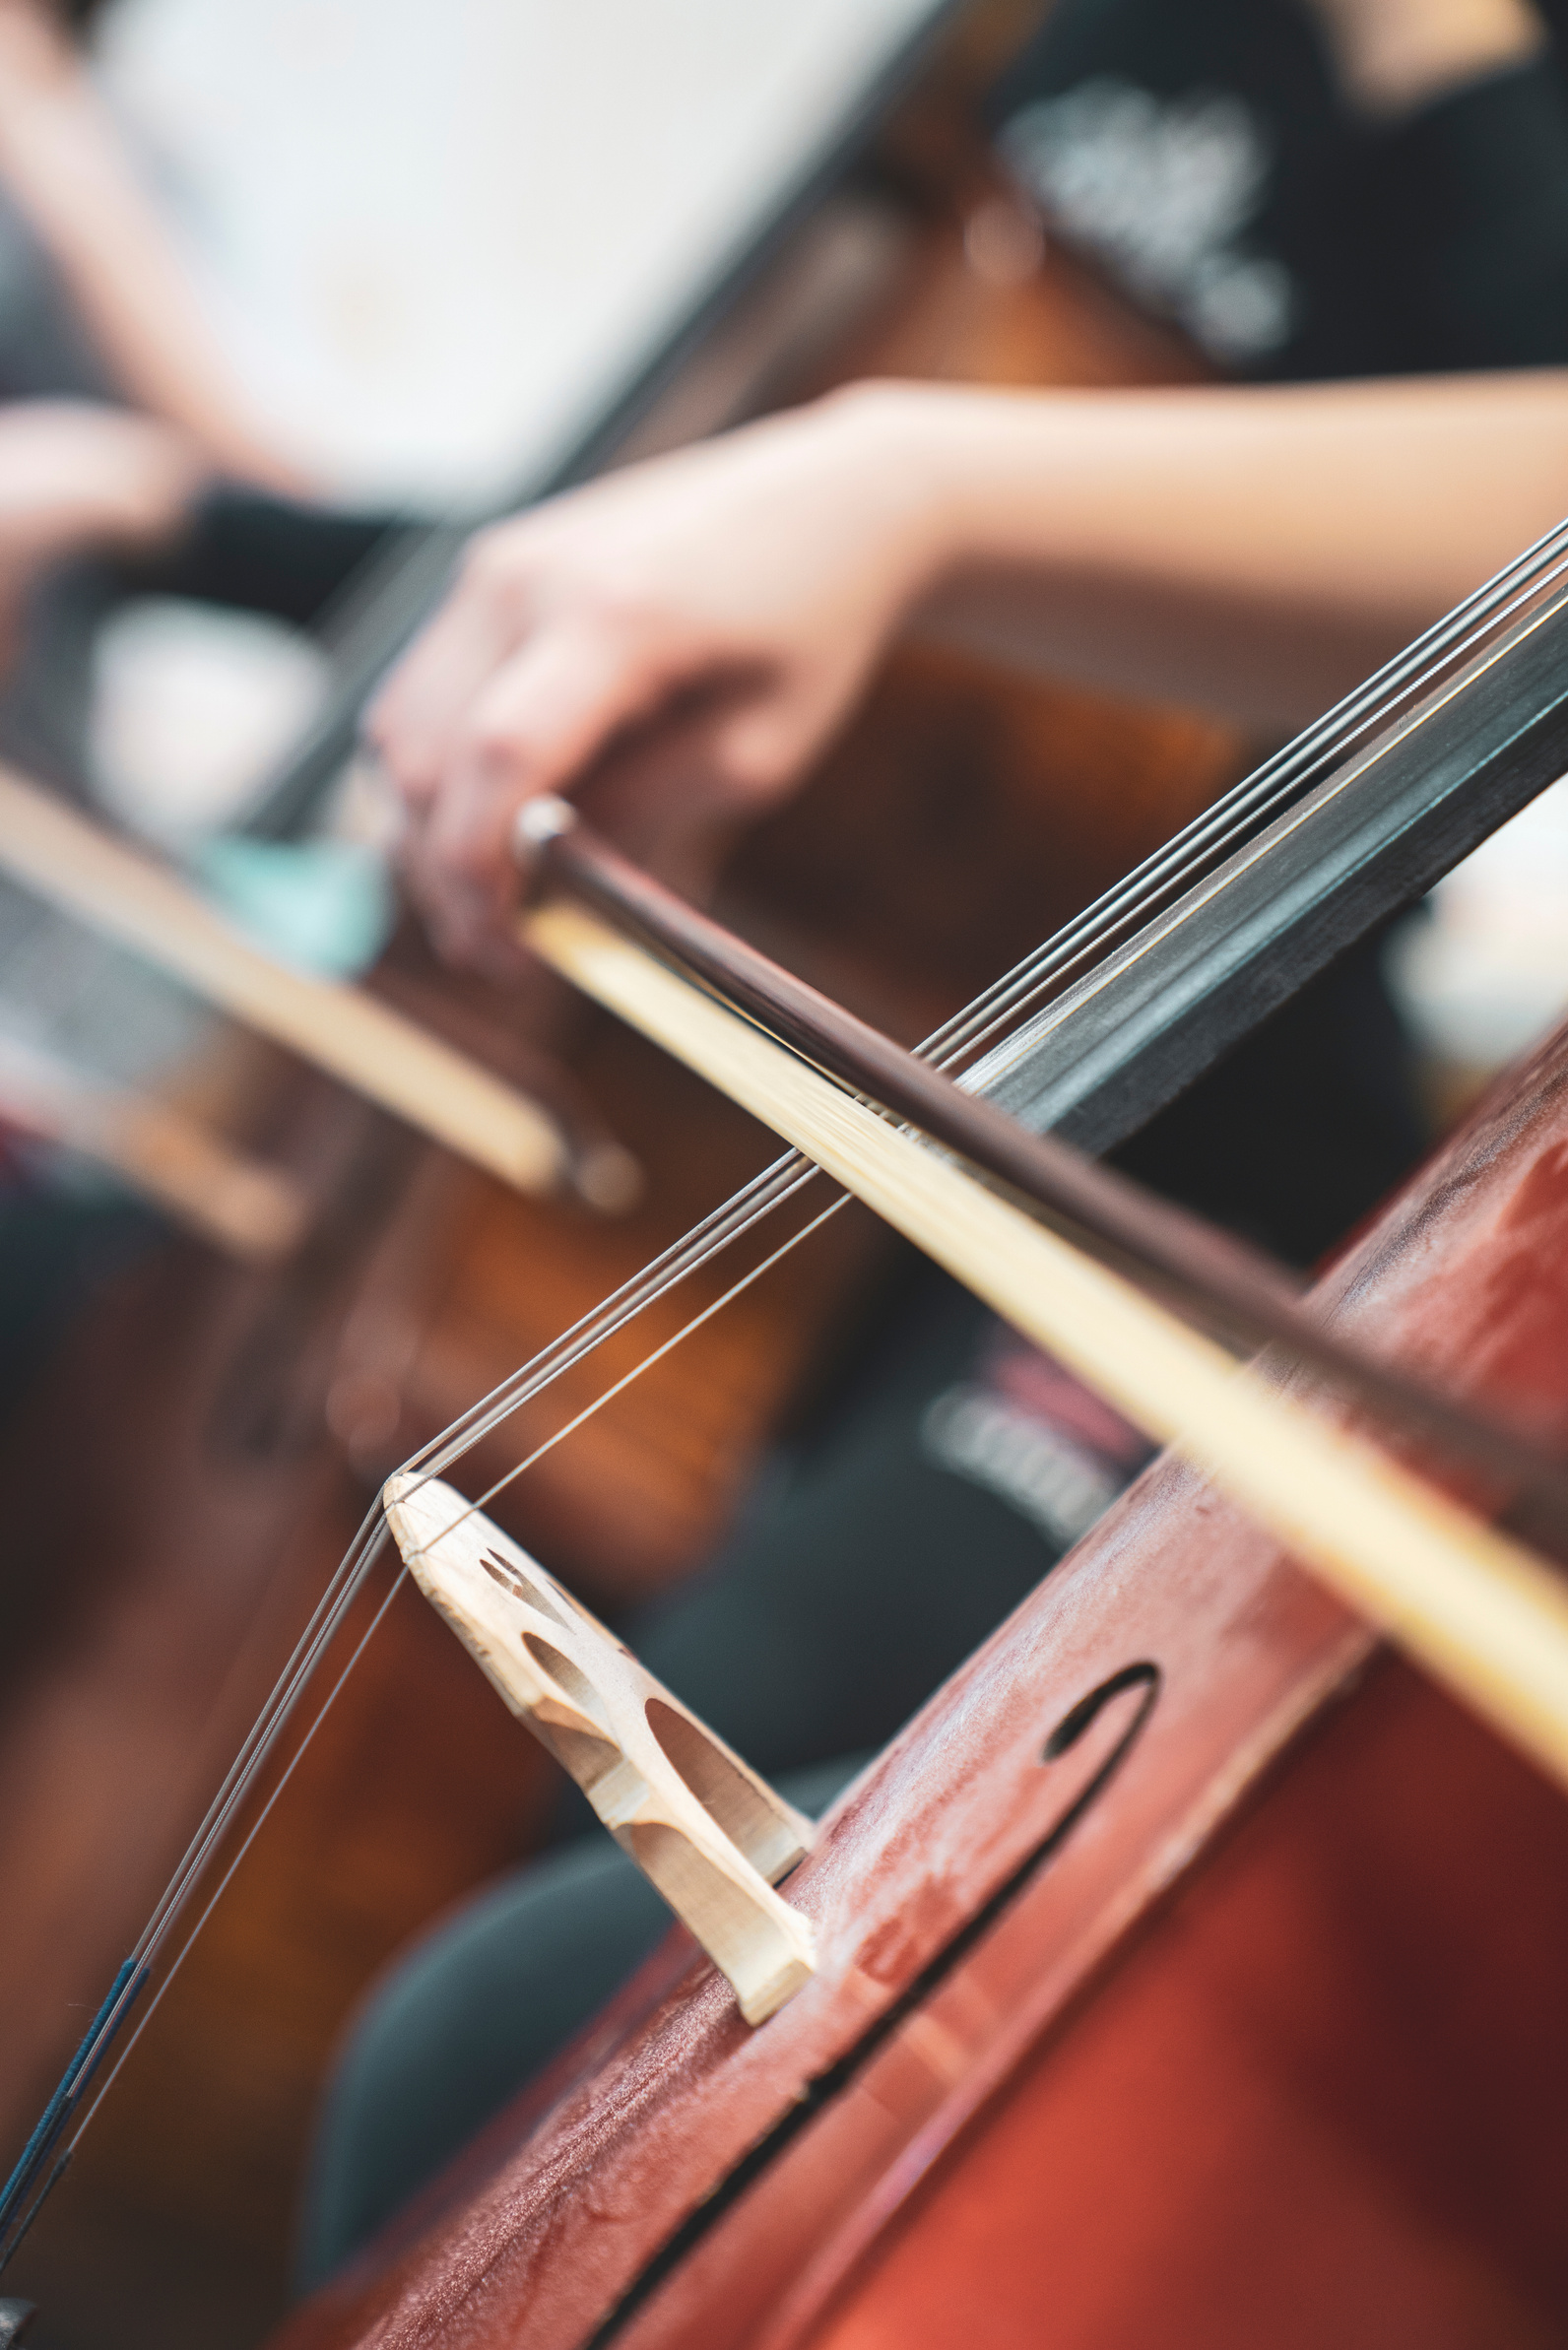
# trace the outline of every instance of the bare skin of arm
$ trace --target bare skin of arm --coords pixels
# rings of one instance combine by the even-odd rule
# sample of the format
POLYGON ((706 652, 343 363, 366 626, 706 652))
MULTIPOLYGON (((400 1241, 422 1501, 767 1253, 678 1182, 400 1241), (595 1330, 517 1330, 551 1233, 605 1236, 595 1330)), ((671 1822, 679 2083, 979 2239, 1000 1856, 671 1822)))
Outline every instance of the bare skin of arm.
POLYGON ((89 403, 39 402, 0 406, 0 675, 15 653, 17 620, 24 594, 34 577, 50 564, 87 550, 142 551, 162 544, 178 528, 205 475, 199 455, 184 438, 157 421, 89 403))
POLYGON ((1309 0, 1327 37, 1342 91, 1353 105, 1368 116, 1395 119, 1480 79, 1531 61, 1547 47, 1547 30, 1530 0, 1309 0))
POLYGON ((518 886, 509 844, 516 808, 533 793, 569 791, 635 853, 694 889, 733 830, 784 797, 849 711, 882 654, 901 634, 939 635, 1064 678, 1204 706, 1258 730, 1284 733, 1314 715, 1568 510, 1568 371, 1386 383, 1078 395, 873 385, 603 481, 480 536, 451 597, 382 691, 368 724, 408 810, 408 878, 445 953, 500 969, 516 960, 505 937, 518 886))
POLYGON ((86 324, 128 397, 186 433, 217 471, 283 492, 308 493, 309 480, 259 422, 217 346, 159 213, 127 161, 115 130, 67 41, 36 0, 0 0, 0 175, 50 253, 86 324))

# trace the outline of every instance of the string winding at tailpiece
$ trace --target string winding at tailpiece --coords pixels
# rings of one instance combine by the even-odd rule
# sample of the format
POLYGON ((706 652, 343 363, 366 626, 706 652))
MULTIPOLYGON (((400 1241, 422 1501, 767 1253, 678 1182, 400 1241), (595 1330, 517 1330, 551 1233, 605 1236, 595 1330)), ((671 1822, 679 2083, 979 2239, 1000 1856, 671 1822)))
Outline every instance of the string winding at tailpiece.
POLYGON ((761 2024, 803 1987, 815 1969, 814 1929, 772 1888, 811 1849, 814 1827, 747 1766, 529 1556, 449 1485, 398 1475, 383 1489, 387 1521, 415 1580, 508 1705, 582 1789, 599 1817, 730 1981, 748 2023, 761 2024))
MULTIPOLYGON (((110 2043, 109 2027, 128 2010, 147 1980, 147 1968, 134 1959, 124 1961, 104 2001, 90 2026, 0 2194, 0 2270, 4 2267, 20 2244, 42 2200, 42 2194, 24 2217, 26 2201, 72 2122, 110 2043)), ((0 2350, 7 2337, 0 2333, 0 2350)), ((62 2170, 68 2154, 56 2168, 62 2170)))

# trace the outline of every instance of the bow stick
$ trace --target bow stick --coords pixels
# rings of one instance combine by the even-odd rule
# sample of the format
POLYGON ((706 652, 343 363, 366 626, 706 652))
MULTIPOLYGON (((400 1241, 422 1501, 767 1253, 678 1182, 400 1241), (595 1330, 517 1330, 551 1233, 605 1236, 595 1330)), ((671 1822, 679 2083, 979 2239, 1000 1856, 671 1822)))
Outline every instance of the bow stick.
POLYGON ((172 874, 13 772, 0 767, 0 866, 26 886, 189 986, 211 1003, 287 1047, 525 1194, 547 1194, 568 1183, 593 1205, 624 1205, 627 1169, 624 1151, 577 1153, 560 1126, 540 1105, 359 988, 305 975, 251 946, 172 874))
POLYGON ((1054 1142, 1031 1136, 731 938, 597 840, 562 802, 534 802, 522 813, 520 848, 543 882, 566 889, 522 914, 524 942, 575 984, 709 1078, 873 1208, 1027 1337, 1049 1348, 1157 1439, 1175 1448, 1267 1525, 1297 1558, 1568 1786, 1568 1592, 1540 1559, 1253 1371, 954 1159, 953 1150, 1224 1320, 1282 1343, 1355 1392, 1465 1444, 1471 1458, 1531 1480, 1533 1492, 1560 1500, 1561 1471, 1528 1446, 1332 1340, 1247 1252, 1054 1142), (624 927, 615 929, 571 899, 586 897, 624 927))
MULTIPOLYGON (((531 911, 521 925, 527 943, 580 986, 700 1071, 875 1207, 1020 1329, 1047 1345, 1227 1488, 1354 1607, 1374 1619, 1561 1781, 1568 1781, 1568 1603, 1556 1579, 1535 1559, 1383 1457, 1274 1390, 952 1161, 855 1096, 923 1071, 874 1032, 849 1022, 850 1044, 874 1038, 881 1077, 823 1074, 839 1060, 848 1014, 800 1039, 817 1048, 810 1060, 578 907, 560 902, 531 911)), ((138 1947, 138 1956, 92 2028, 77 2064, 96 2068, 126 2019, 131 1998, 282 1729, 375 1552, 368 1519, 138 1947)), ((704 928, 760 980, 809 1012, 825 1004, 596 844, 563 806, 536 803, 523 837, 524 855, 616 908, 621 922, 661 939, 661 955, 700 968, 704 928)), ((1460 1430, 1470 1457, 1512 1469, 1539 1494, 1554 1494, 1558 1468, 1516 1440, 1339 1346, 1312 1323, 1297 1333, 1353 1392, 1415 1404, 1420 1425, 1460 1430)), ((66 2125, 81 2128, 74 2067, 13 2179, 0 2197, 0 2267, 69 2158, 67 2151, 28 2209, 38 2170, 66 2125)), ((1259 1308, 1291 1304, 1290 1288, 1246 1254, 1242 1287, 1207 1295, 1190 1260, 1165 1267, 1168 1283, 1238 1328, 1259 1308)), ((455 1507, 455 1517, 418 1533, 409 1546, 429 1566, 454 1535, 484 1544, 495 1534, 470 1503, 425 1481, 457 1449, 447 1445, 386 1495, 401 1515, 415 1485, 455 1507)), ((1067 1154, 1077 1208, 1089 1209, 1106 1171, 1067 1154)), ((1151 1233, 1119 1223, 1101 1247, 1147 1259, 1151 1233)), ((1026 1191, 1042 1168, 1008 1157, 1003 1176, 1026 1191)), ((652 1270, 676 1279, 686 1259, 681 1250, 652 1270)), ((589 1345, 598 1323, 562 1340, 589 1345)), ((965 1131, 980 1166, 987 1157, 972 1127, 965 1131)), ((1135 1187, 1124 1187, 1120 1205, 1143 1204, 1135 1187)), ((1209 1250, 1231 1246, 1199 1226, 1209 1250)))
POLYGON ((518 819, 520 848, 541 858, 541 874, 642 937, 814 1065, 969 1160, 1108 1261, 1144 1277, 1254 1346, 1274 1342, 1400 1425, 1415 1428, 1519 1487, 1560 1536, 1568 1532, 1568 1474, 1553 1457, 1386 1364, 1340 1342, 1299 1299, 1298 1284, 1287 1268, 1051 1137, 1032 1133, 1012 1116, 897 1045, 662 886, 580 821, 568 804, 550 796, 526 804, 518 819))
POLYGON ((308 1207, 301 1187, 288 1174, 234 1148, 201 1123, 157 1097, 105 1084, 19 1042, 0 1037, 0 1126, 93 1157, 179 1223, 242 1261, 264 1264, 285 1256, 300 1238, 308 1207))

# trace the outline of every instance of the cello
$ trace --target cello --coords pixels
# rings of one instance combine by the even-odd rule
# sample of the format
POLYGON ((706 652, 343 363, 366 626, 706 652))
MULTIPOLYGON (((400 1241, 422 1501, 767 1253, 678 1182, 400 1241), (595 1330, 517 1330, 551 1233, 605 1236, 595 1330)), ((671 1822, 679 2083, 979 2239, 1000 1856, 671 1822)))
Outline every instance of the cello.
MULTIPOLYGON (((1372 1633, 1176 1458, 1158 1463, 845 1795, 786 1892, 816 1928, 820 1966, 805 1990, 752 2030, 721 1976, 678 1930, 600 2020, 278 2338, 290 2350, 363 2342, 739 2343, 939 2341, 966 2318, 1006 2341, 1318 2340, 1329 2322, 1355 2341, 1551 2340, 1560 2328, 1563 2037, 1550 1957, 1563 1929, 1568 1825, 1558 1795, 1402 1666, 1375 1658, 1372 1633)), ((1197 1058, 1247 1020, 1247 991, 1276 959, 1307 967, 1561 759, 1561 597, 1552 593, 1425 698, 1339 762, 983 1064, 982 1091, 1072 1076, 1078 1116, 1114 1123, 1150 1037, 1140 1009, 1176 1006, 1175 1050, 1197 1058), (1098 1070, 1036 1046, 1074 1032, 1101 1041, 1098 1070)), ((1325 1276, 1318 1300, 1335 1325, 1560 1446, 1564 1417, 1560 1278, 1568 1041, 1560 1035, 1513 1077, 1325 1276)))
MULTIPOLYGON (((1035 1078, 1061 1060, 1053 1049, 1071 1021, 1089 1032, 1107 1020, 1125 1058, 1120 1073, 1104 1048, 1087 1076, 1097 1085, 1100 1116, 1126 1115, 1126 1071, 1147 1053, 1147 1009, 1165 988, 1187 1009, 1182 1050, 1195 1054, 1245 1022, 1262 967, 1292 958, 1299 972, 1386 908, 1390 892, 1423 885, 1444 857, 1549 779, 1561 751, 1560 593, 1550 592, 1562 546, 1555 536, 1328 723, 1225 804, 1218 831, 1211 821, 1183 843, 1182 873, 1189 891, 1066 997, 1046 1005, 993 1052, 984 1088, 1035 1078), (1255 919, 1260 902, 1272 908, 1272 929, 1255 919)), ((1073 1749, 1106 1706, 1081 1713, 1076 1703, 1062 1716, 1056 1759, 1073 1749)), ((1011 991, 1015 1007, 1041 979, 1039 964, 1011 991)), ((1127 919, 1126 900, 1101 912, 1100 933, 1127 919)), ((1106 1697, 1152 1685, 1143 1668, 1106 1697)), ((1436 1221, 1433 1202, 1413 1223, 1417 1238, 1436 1221)), ((778 2046, 781 2027, 775 2019, 753 2045, 778 2046)), ((1170 894, 1174 872, 1168 862, 1150 878, 1170 894)), ((1097 1098, 1083 1087, 1080 1060, 1068 1057, 1080 1078, 1080 1109, 1097 1098)), ((457 2252, 474 2250, 473 2230, 457 2229, 457 2252)), ((706 2209, 717 2191, 711 2181, 693 2195, 706 2209)), ((658 2175, 675 2183, 679 2166, 665 2162, 658 2175)), ((1062 951, 1044 961, 1060 975, 1062 951)))

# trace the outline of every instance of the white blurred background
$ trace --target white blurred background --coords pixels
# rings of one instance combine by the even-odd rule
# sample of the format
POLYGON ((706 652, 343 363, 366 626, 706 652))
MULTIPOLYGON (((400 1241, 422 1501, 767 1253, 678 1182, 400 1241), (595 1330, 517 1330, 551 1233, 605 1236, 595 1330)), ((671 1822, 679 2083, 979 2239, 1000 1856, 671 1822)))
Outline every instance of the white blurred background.
POLYGON ((845 108, 934 9, 924 0, 121 0, 99 41, 100 82, 173 202, 224 337, 263 406, 310 462, 349 496, 461 504, 544 474, 715 281, 835 139, 845 108))

